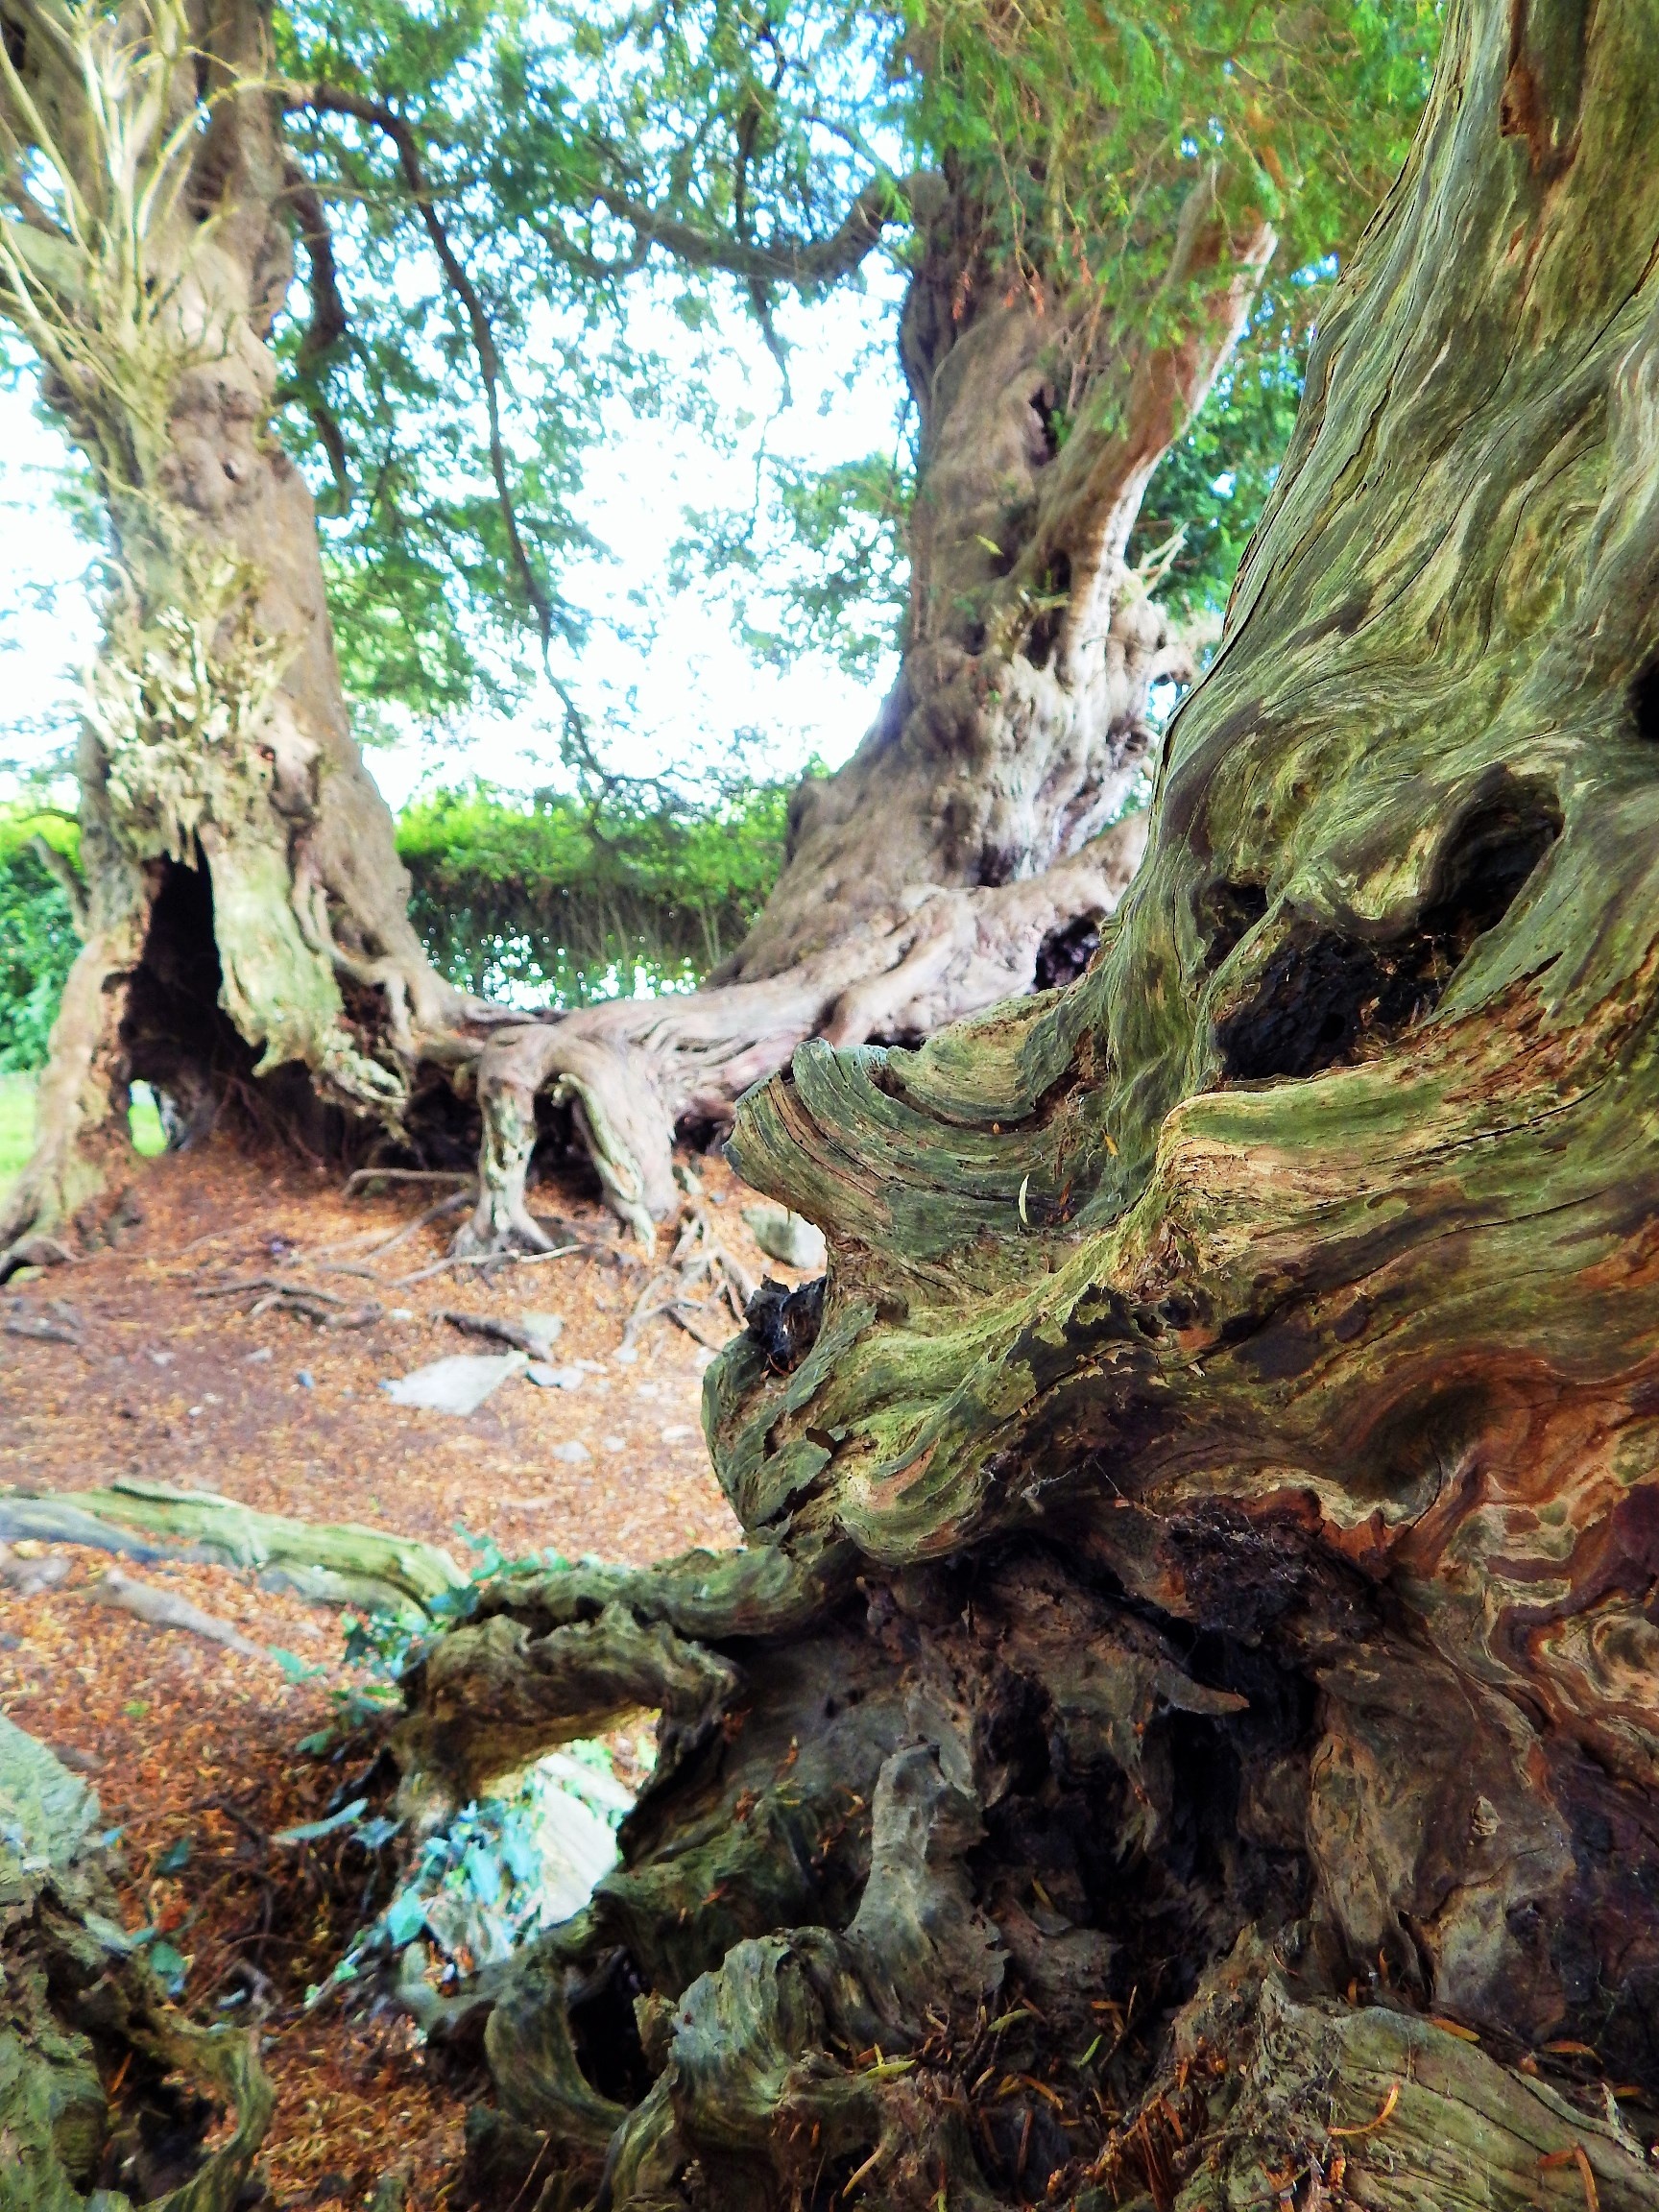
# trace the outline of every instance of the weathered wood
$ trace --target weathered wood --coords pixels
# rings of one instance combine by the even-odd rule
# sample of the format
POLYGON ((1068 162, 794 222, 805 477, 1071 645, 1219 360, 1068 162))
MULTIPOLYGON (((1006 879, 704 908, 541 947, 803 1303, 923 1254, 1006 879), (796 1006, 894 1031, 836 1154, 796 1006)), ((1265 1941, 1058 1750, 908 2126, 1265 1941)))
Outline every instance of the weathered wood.
MULTIPOLYGON (((608 2207, 981 2206, 1053 2198, 1090 2206, 1659 2204, 1659 1689, 1651 1601, 1659 1562, 1659 1071, 1651 1014, 1659 938, 1659 14, 1652 0, 1461 0, 1418 144, 1323 322, 1292 451, 1240 577, 1218 661, 1172 728, 1142 873, 1084 979, 903 1051, 809 1046, 740 1108, 733 1151, 745 1176, 829 1233, 828 1285, 757 1322, 709 1371, 706 1426, 752 1551, 818 1595, 807 1618, 685 1622, 674 1663, 715 1690, 625 1832, 623 1864, 502 1998, 493 2036, 501 2128, 608 2207), (560 2117, 603 2074, 626 2114, 607 2145, 560 2117), (637 2051, 592 1995, 638 1986, 637 2051)), ((569 1584, 498 1589, 489 1624, 530 1736, 570 1726, 569 1584)), ((459 1759, 467 1647, 433 1665, 459 1759)), ((637 1635, 682 1569, 613 1599, 637 1635)))

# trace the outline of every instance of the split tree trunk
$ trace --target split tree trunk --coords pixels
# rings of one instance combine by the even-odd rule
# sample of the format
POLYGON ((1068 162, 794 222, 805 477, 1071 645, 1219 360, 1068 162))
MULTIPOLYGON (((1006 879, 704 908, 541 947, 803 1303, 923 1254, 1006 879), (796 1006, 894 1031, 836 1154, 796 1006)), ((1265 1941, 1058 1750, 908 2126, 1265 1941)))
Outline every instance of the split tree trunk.
POLYGON ((1460 0, 1417 146, 1324 322, 1290 457, 1240 578, 1219 660, 1172 730, 1144 863, 1102 955, 1072 989, 947 1031, 918 1051, 806 1047, 738 1114, 741 1170, 830 1231, 828 1284, 765 1303, 709 1375, 706 1423, 749 1548, 646 1571, 505 1576, 426 1659, 403 1736, 413 1795, 440 1800, 630 1708, 661 1711, 661 1763, 590 1906, 484 1994, 499 2110, 476 2138, 481 2176, 534 2169, 541 2203, 761 2212, 858 2200, 901 2212, 1015 2204, 1496 2208, 1659 2206, 1659 1183, 1653 997, 1659 948, 1659 10, 1652 0, 1460 0))
POLYGON ((41 221, 10 225, 0 261, 0 302, 38 349, 50 399, 90 462, 108 505, 114 580, 78 760, 88 911, 85 943, 68 982, 39 1098, 40 1145, 0 1225, 13 1233, 69 1214, 96 1179, 101 1142, 123 1144, 128 1081, 155 1079, 186 1117, 212 1104, 228 1074, 301 1068, 325 1097, 397 1124, 421 1059, 452 1060, 475 1049, 468 1002, 431 969, 406 914, 408 878, 396 854, 392 822, 353 742, 335 659, 311 496, 269 431, 276 365, 267 341, 292 275, 279 106, 270 91, 268 18, 250 3, 199 21, 167 0, 154 0, 142 24, 8 0, 0 113, 79 197, 80 226, 73 238, 41 221), (199 94, 206 121, 186 129, 199 94))
POLYGON ((469 1241, 546 1242, 523 1204, 538 1093, 548 1086, 573 1101, 613 1206, 643 1232, 677 1206, 670 1149, 678 1121, 727 1121, 737 1097, 814 1035, 835 1045, 920 1040, 950 1021, 1079 973, 1141 859, 1145 818, 1122 811, 1153 740, 1148 694, 1156 684, 1191 681, 1190 655, 1124 556, 1151 471, 1199 406, 1239 333, 1275 242, 1259 215, 1231 234, 1214 172, 1195 182, 1141 329, 1099 334, 1077 302, 1046 305, 1039 281, 1010 276, 984 257, 982 212, 965 192, 941 189, 903 316, 901 348, 921 427, 906 641, 899 680, 858 752, 838 774, 796 793, 781 878, 744 944, 691 998, 614 1002, 495 1035, 481 1058, 478 1088, 486 1121, 480 1202, 469 1241))

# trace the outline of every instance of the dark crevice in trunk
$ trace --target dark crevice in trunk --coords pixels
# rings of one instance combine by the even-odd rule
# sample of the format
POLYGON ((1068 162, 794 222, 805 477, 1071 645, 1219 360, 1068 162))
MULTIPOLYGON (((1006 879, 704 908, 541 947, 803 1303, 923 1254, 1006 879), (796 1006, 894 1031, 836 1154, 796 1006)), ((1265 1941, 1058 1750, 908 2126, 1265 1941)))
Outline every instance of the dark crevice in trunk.
POLYGON ((160 886, 152 907, 142 958, 130 986, 120 1039, 131 1079, 149 1083, 158 1095, 171 1146, 183 1149, 213 1128, 226 1093, 233 1085, 251 1091, 258 1053, 241 1038, 220 1004, 222 972, 215 935, 213 896, 209 872, 199 853, 195 867, 163 860, 160 886))
POLYGON ((1202 903, 1201 924, 1205 941, 1207 966, 1214 972, 1229 957, 1245 935, 1265 914, 1268 902, 1264 886, 1254 882, 1221 882, 1212 886, 1202 903))
POLYGON ((576 2059, 585 2078, 598 2094, 625 2105, 637 2103, 648 2093, 653 2076, 645 2056, 635 2009, 635 2000, 646 1993, 647 1986, 625 1949, 619 1947, 601 1959, 572 1990, 569 2000, 569 2018, 576 2059))
POLYGON ((1630 713, 1636 735, 1643 742, 1659 744, 1659 656, 1655 656, 1632 681, 1627 694, 1630 713))
POLYGON ((822 1323, 827 1279, 819 1278, 792 1290, 768 1276, 750 1300, 745 1314, 747 1331, 759 1346, 773 1373, 789 1374, 806 1357, 815 1342, 822 1323))
MULTIPOLYGON (((1560 834, 1563 816, 1552 790, 1513 777, 1505 769, 1448 838, 1434 868, 1430 896, 1409 934, 1380 941, 1295 920, 1248 998, 1216 1024, 1224 1075, 1236 1081, 1308 1076, 1351 1061, 1364 1046, 1385 1043, 1432 1012, 1456 970, 1478 940, 1499 925, 1560 834)), ((1240 885, 1218 888, 1213 947, 1225 944, 1229 927, 1250 912, 1240 885)))
POLYGON ((1043 941, 1037 959, 1033 987, 1039 991, 1062 987, 1075 981, 1087 969, 1100 943, 1099 918, 1082 916, 1052 932, 1043 941))
POLYGON ((1042 598, 1054 603, 1042 606, 1036 613, 1026 634, 1023 657, 1038 670, 1046 667, 1060 637, 1066 617, 1071 584, 1071 565, 1068 555, 1062 550, 1054 556, 1042 598))

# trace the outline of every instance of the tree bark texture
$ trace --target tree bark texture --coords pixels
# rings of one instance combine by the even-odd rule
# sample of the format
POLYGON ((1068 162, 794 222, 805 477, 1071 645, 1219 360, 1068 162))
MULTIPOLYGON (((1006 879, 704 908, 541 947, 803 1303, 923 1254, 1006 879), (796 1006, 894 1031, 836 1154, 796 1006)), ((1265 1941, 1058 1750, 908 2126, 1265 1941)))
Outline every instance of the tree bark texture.
POLYGON ((310 493, 269 429, 276 367, 267 340, 292 276, 285 163, 266 14, 252 4, 204 13, 157 0, 138 19, 7 0, 0 151, 21 177, 57 170, 76 221, 63 228, 40 213, 9 225, 0 257, 0 305, 37 348, 49 398, 89 461, 108 508, 113 580, 78 756, 89 926, 64 998, 40 1095, 41 1148, 6 1208, 12 1233, 69 1213, 87 1186, 102 1128, 123 1118, 129 1078, 151 1077, 189 1118, 228 1058, 239 1073, 303 1068, 324 1096, 397 1124, 419 1062, 465 1051, 469 1005, 431 969, 405 912, 409 880, 396 854, 391 816, 362 763, 341 690, 310 493))
POLYGON ((1148 694, 1159 681, 1191 681, 1192 659, 1123 556, 1152 469, 1197 410, 1239 333, 1275 241, 1259 216, 1236 238, 1220 211, 1218 178, 1207 172, 1193 184, 1143 328, 1102 339, 1076 303, 1046 304, 1036 281, 1013 278, 987 258, 980 211, 968 192, 929 179, 923 261, 907 296, 900 345, 921 428, 906 641, 899 680, 858 752, 833 778, 804 782, 793 803, 783 874, 746 941, 693 998, 596 1007, 493 1036, 478 1068, 485 1126, 480 1202, 470 1239, 541 1241, 522 1199, 539 1091, 573 1097, 613 1206, 643 1230, 677 1205, 670 1149, 677 1121, 726 1121, 737 1097, 814 1035, 837 1046, 920 1040, 947 1022, 1078 972, 1132 876, 1145 838, 1141 815, 1118 818, 1153 741, 1148 694))
POLYGON ((1659 1311, 1653 989, 1659 967, 1659 84, 1653 0, 1459 0, 1417 144, 1320 330, 1290 456, 1239 579, 1218 661, 1172 728, 1142 869, 1085 978, 901 1050, 808 1045, 737 1114, 741 1171, 829 1231, 828 1281, 763 1300, 709 1377, 705 1424, 748 1549, 644 1572, 505 1577, 424 1662, 403 1737, 412 1797, 433 1805, 622 1710, 661 1711, 663 1758, 589 1907, 481 1996, 499 2108, 476 2137, 480 2180, 534 2166, 542 2207, 1084 2207, 1659 2205, 1659 1311))

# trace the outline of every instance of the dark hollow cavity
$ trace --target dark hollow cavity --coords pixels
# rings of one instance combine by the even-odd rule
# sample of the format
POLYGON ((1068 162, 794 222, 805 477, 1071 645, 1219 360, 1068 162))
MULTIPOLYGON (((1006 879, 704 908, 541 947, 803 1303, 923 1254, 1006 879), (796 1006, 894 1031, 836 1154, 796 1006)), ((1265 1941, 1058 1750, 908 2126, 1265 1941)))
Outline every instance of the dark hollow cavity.
POLYGON ((1081 916, 1049 933, 1040 946, 1035 968, 1034 988, 1041 991, 1065 986, 1076 980, 1086 970, 1100 943, 1099 922, 1097 917, 1081 916))
POLYGON ((1245 935, 1265 914, 1267 903, 1266 888, 1255 882, 1219 882, 1209 887, 1199 902, 1199 916, 1206 948, 1206 965, 1212 973, 1223 963, 1245 935))
POLYGON ((1238 1080, 1304 1077, 1351 1062, 1364 1045, 1387 1041, 1432 1011, 1476 942, 1499 924, 1561 832, 1562 813, 1551 790, 1503 773, 1449 837, 1441 852, 1415 928, 1392 938, 1375 939, 1296 925, 1267 964, 1253 994, 1216 1025, 1225 1077, 1238 1080))
POLYGON ((1659 744, 1659 656, 1655 656, 1631 682, 1628 693, 1629 709, 1637 737, 1646 742, 1659 744))
POLYGON ((744 1315, 749 1334, 758 1343, 774 1372, 790 1373, 809 1353, 821 1328, 827 1280, 821 1277, 793 1290, 768 1276, 750 1299, 744 1315))

